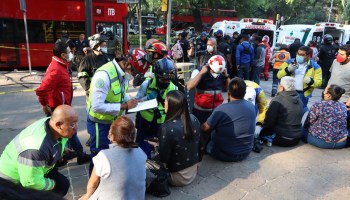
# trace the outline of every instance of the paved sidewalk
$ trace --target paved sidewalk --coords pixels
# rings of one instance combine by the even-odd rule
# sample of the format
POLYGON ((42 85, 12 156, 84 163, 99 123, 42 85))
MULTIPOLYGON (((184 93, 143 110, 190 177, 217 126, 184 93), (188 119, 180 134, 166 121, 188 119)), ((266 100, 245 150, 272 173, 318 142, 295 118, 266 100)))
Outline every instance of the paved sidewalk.
MULTIPOLYGON (((198 176, 191 185, 181 188, 171 187, 171 195, 163 199, 179 199, 183 200, 190 199, 250 199, 254 200, 269 199, 323 199, 346 200, 350 198, 350 149, 336 150, 325 150, 316 148, 301 142, 299 146, 291 148, 269 147, 265 146, 260 154, 252 152, 246 161, 238 163, 227 163, 214 160, 206 155, 200 166, 198 176)), ((22 92, 15 92, 25 89, 32 89, 38 86, 34 84, 25 84, 28 88, 16 85, 7 85, 16 82, 24 84, 18 80, 26 74, 12 73, 5 75, 0 74, 0 151, 1 153, 8 142, 25 127, 44 116, 34 92, 30 91, 22 92), (15 80, 8 80, 7 76, 15 80)), ((66 197, 69 200, 78 199, 86 190, 88 165, 77 165, 75 159, 59 170, 69 178, 72 186, 66 197)), ((73 105, 79 112, 79 128, 78 135, 84 145, 88 137, 86 129, 85 95, 81 87, 77 86, 74 95, 73 105)), ((261 85, 270 100, 271 81, 261 81, 261 85)), ((309 101, 309 106, 321 98, 321 90, 315 90, 313 98, 309 101)), ((41 80, 40 76, 36 75, 24 78, 32 82, 41 80)), ((131 87, 129 93, 134 96, 137 91, 131 87)), ((146 199, 158 199, 147 194, 146 199)))

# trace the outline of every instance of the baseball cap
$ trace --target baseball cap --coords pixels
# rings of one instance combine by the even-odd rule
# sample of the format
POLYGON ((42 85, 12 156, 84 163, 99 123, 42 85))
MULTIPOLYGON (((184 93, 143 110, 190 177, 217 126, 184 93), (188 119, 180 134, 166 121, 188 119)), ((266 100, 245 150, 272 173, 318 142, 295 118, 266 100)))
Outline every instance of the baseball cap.
POLYGON ((230 40, 230 36, 229 35, 225 35, 224 38, 224 40, 230 40))
POLYGON ((238 35, 240 34, 236 31, 232 34, 234 35, 238 35))
POLYGON ((221 34, 222 36, 223 32, 223 31, 219 29, 220 30, 217 30, 216 34, 221 34))
POLYGON ((202 32, 201 33, 201 37, 206 37, 207 35, 208 34, 204 31, 202 32))

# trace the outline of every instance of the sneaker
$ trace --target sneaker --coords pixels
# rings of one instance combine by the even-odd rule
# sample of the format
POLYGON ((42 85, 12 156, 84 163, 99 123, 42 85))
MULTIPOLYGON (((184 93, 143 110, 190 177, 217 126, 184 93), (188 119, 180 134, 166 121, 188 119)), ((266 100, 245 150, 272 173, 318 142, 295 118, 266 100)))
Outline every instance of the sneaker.
POLYGON ((91 155, 89 154, 83 153, 82 155, 77 157, 77 164, 80 165, 84 164, 91 161, 91 155))

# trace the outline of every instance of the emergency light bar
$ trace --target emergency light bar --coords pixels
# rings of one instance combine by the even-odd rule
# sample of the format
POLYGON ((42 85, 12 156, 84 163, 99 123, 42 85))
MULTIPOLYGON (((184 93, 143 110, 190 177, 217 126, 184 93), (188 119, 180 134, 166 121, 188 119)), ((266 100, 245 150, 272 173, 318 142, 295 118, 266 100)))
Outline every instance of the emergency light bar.
POLYGON ((266 19, 254 18, 244 18, 240 21, 244 20, 242 21, 247 23, 250 22, 254 23, 253 22, 257 24, 261 24, 265 23, 269 24, 273 24, 273 20, 266 19))

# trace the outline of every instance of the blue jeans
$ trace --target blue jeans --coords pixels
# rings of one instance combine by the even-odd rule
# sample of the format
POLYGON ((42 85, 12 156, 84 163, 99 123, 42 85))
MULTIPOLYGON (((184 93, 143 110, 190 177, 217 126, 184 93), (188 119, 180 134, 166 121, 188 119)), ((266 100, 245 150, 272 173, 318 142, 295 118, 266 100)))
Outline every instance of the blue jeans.
POLYGON ((303 109, 304 113, 308 111, 309 110, 307 106, 309 99, 311 96, 311 95, 307 97, 304 96, 304 92, 302 91, 297 91, 297 93, 298 93, 301 100, 303 104, 303 109))
POLYGON ((213 141, 210 141, 207 146, 206 148, 209 155, 218 160, 228 162, 237 162, 242 161, 247 158, 250 153, 250 151, 246 153, 237 154, 233 154, 229 155, 219 150, 219 149, 214 147, 214 145, 213 141))
POLYGON ((241 64, 239 67, 238 73, 238 77, 239 77, 245 80, 250 80, 250 74, 251 68, 250 63, 245 63, 247 64, 241 64))
POLYGON ((271 95, 273 96, 277 94, 278 85, 280 81, 277 76, 277 74, 279 70, 277 69, 273 69, 273 77, 272 88, 271 95))
POLYGON ((314 146, 325 149, 340 149, 345 147, 347 142, 346 140, 342 142, 338 143, 332 142, 327 142, 310 134, 308 134, 307 139, 308 143, 314 146))
POLYGON ((251 79, 249 80, 256 82, 254 83, 260 84, 260 74, 264 68, 264 66, 255 66, 253 67, 252 68, 251 75, 251 79))

